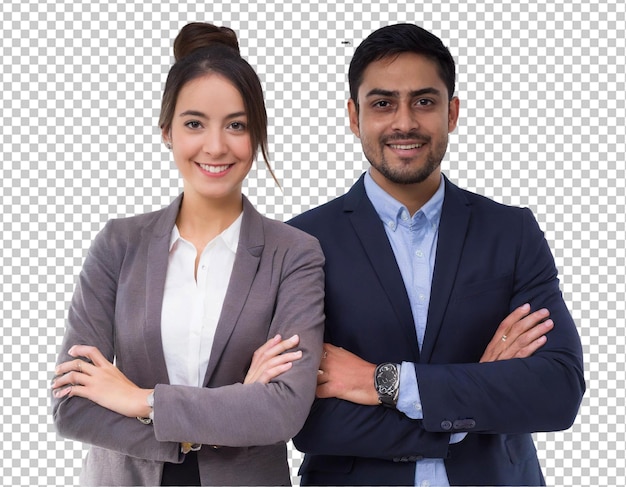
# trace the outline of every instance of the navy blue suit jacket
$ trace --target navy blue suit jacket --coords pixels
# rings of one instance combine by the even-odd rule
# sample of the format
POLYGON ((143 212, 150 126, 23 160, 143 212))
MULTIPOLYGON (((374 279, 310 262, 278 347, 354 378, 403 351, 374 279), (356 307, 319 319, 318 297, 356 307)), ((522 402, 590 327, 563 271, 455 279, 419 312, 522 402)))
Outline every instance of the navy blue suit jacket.
POLYGON ((413 485, 416 458, 443 458, 451 485, 544 485, 542 475, 531 433, 566 429, 574 422, 585 388, 580 337, 561 295, 554 259, 531 210, 505 206, 459 188, 445 179, 445 192, 425 338, 420 354, 406 289, 382 223, 365 192, 362 176, 347 194, 291 220, 291 224, 317 237, 326 256, 325 340, 350 351, 372 363, 409 361, 415 364, 425 419, 413 421, 398 411, 380 406, 364 406, 337 399, 317 399, 303 429, 294 440, 296 447, 307 454, 301 469, 302 485, 413 485), (547 307, 555 324, 546 344, 529 358, 482 364, 477 363, 501 321, 514 309, 528 301, 534 310, 547 307), (450 432, 468 432, 463 442, 449 446, 450 432))

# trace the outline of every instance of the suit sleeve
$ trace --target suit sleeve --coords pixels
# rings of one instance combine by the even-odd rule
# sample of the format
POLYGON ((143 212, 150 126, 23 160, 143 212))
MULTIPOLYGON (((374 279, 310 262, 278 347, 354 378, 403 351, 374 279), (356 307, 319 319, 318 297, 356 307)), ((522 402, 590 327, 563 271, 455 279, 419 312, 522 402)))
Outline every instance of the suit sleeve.
POLYGON ((444 458, 447 456, 450 434, 428 432, 424 429, 421 420, 413 420, 398 411, 380 406, 364 406, 338 399, 316 399, 305 425, 301 431, 294 439, 294 445, 302 452, 314 455, 338 455, 391 460, 398 457, 444 458))
MULTIPOLYGON (((65 332, 57 364, 74 359, 67 352, 74 345, 80 344, 96 346, 110 362, 114 361, 114 318, 118 276, 122 258, 114 255, 113 249, 119 250, 119 246, 112 243, 117 239, 110 221, 96 238, 88 252, 70 304, 65 332)), ((116 451, 133 457, 151 460, 174 462, 179 462, 179 445, 176 443, 157 441, 153 429, 141 423, 136 419, 122 416, 81 397, 67 397, 59 399, 52 396, 52 406, 54 423, 59 434, 64 437, 116 451)))
MULTIPOLYGON (((324 288, 324 257, 317 241, 307 236, 287 251, 284 258, 269 336, 279 333, 285 338, 297 333, 300 338, 299 348, 303 353, 303 358, 295 362, 292 368, 268 384, 245 384, 238 383, 212 388, 198 388, 181 386, 159 385, 155 388, 154 429, 158 441, 191 442, 222 446, 243 446, 266 445, 288 440, 297 433, 304 423, 314 398, 319 362, 322 350, 324 314, 323 308, 324 288)), ((269 294, 261 299, 273 299, 269 294)))
MULTIPOLYGON (((515 267, 513 289, 509 305, 511 310, 526 302, 530 303, 533 310, 547 308, 555 325, 547 337, 547 343, 531 357, 479 364, 415 364, 424 414, 423 425, 429 431, 438 431, 512 434, 562 430, 570 427, 576 416, 585 389, 581 343, 573 320, 562 298, 553 257, 540 229, 530 210, 524 209, 523 214, 523 235, 515 267)), ((488 301, 475 306, 489 306, 488 301)))

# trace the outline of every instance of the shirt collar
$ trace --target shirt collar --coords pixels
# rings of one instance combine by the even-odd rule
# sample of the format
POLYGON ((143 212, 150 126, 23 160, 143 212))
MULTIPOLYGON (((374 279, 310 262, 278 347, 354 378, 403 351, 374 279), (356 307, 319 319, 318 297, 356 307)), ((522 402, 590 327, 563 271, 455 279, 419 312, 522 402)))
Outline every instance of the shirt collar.
POLYGON ((393 231, 400 225, 408 226, 423 215, 431 226, 438 226, 441 215, 445 193, 445 186, 442 174, 439 186, 435 193, 412 218, 408 218, 409 214, 408 209, 385 191, 377 184, 371 176, 369 170, 365 174, 364 182, 366 193, 379 216, 385 225, 393 231))
MULTIPOLYGON (((212 241, 212 242, 220 238, 226 246, 235 254, 237 251, 238 244, 242 221, 243 215, 243 211, 235 221, 212 241)), ((171 252, 174 245, 179 239, 184 241, 179 232, 176 224, 171 231, 169 250, 171 252)))

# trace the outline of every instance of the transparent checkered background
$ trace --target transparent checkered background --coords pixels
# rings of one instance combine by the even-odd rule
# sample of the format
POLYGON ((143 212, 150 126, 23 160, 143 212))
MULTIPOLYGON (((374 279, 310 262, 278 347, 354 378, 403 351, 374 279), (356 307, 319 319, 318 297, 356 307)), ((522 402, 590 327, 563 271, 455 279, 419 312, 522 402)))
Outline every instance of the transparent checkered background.
MULTIPOLYGON (((416 22, 442 37, 458 62, 458 94, 463 102, 460 122, 443 165, 448 176, 462 186, 507 203, 531 207, 545 231, 561 273, 565 298, 578 324, 585 351, 588 389, 575 425, 569 431, 536 435, 538 449, 549 485, 626 486, 625 363, 626 121, 626 8, 621 0, 597 1, 427 1, 298 2, 253 0, 248 2, 59 1, 3 0, 0 10, 2 22, 1 150, 2 218, 1 482, 6 485, 76 485, 85 447, 57 437, 50 419, 48 387, 75 279, 92 238, 108 218, 145 212, 165 206, 181 189, 180 181, 157 130, 161 90, 171 62, 171 43, 178 30, 189 21, 203 20, 231 26, 239 34, 243 55, 257 68, 265 89, 270 117, 272 162, 285 190, 281 194, 263 168, 251 172, 245 192, 263 213, 283 220, 343 193, 365 168, 359 144, 349 131, 345 110, 347 66, 355 46, 371 31, 390 22, 416 22)), ((295 484, 302 456, 290 449, 295 484)))

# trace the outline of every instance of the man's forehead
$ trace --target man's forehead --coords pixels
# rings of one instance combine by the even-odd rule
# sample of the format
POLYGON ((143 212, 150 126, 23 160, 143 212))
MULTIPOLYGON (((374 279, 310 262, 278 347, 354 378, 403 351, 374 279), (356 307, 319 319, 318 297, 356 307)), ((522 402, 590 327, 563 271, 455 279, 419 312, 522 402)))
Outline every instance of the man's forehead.
POLYGON ((432 88, 442 92, 446 89, 445 84, 440 75, 436 62, 422 55, 411 53, 403 53, 398 55, 386 57, 370 63, 364 72, 359 92, 363 95, 375 89, 391 92, 408 93, 432 88))

